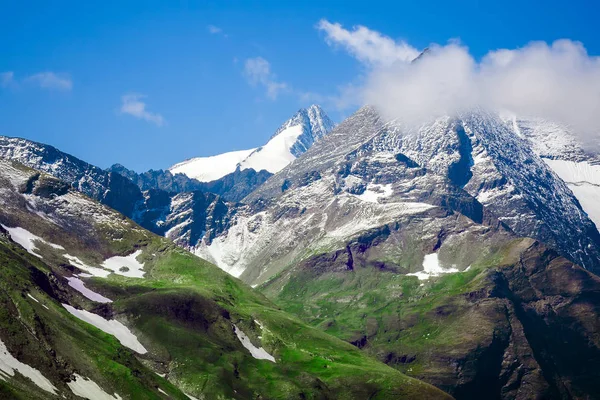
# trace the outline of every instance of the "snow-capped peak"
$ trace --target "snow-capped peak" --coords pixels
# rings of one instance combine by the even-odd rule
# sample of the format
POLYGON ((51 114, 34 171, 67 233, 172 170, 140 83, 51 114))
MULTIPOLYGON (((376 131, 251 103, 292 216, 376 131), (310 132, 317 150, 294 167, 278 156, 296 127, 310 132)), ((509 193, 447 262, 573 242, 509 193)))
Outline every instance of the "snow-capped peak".
POLYGON ((246 150, 235 151, 219 154, 214 156, 193 158, 176 164, 168 169, 173 174, 182 173, 190 178, 203 182, 209 182, 220 178, 235 171, 238 164, 250 155, 255 149, 250 149, 246 150))
POLYGON ((301 109, 278 129, 265 145, 253 149, 231 152, 209 157, 198 157, 176 164, 169 169, 173 174, 182 173, 200 181, 207 182, 218 179, 238 169, 242 170, 251 168, 257 171, 266 170, 272 173, 278 172, 310 148, 313 144, 332 130, 335 125, 318 105, 311 105, 310 107, 301 109))
POLYGON ((327 134, 332 129, 334 125, 320 107, 315 104, 306 109, 301 109, 290 119, 282 125, 265 145, 257 149, 244 160, 240 164, 240 169, 252 168, 257 171, 266 170, 272 173, 276 173, 285 167, 296 158, 308 150, 312 144, 327 134))

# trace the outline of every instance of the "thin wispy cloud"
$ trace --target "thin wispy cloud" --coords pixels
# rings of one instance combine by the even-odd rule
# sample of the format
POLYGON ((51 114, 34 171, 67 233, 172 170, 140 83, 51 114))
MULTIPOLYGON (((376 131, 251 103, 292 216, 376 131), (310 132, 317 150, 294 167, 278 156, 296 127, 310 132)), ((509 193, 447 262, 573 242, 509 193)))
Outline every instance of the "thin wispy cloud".
POLYGON ((367 64, 375 66, 384 65, 390 65, 396 62, 406 62, 411 60, 418 56, 419 51, 404 41, 396 41, 389 37, 363 26, 355 26, 352 30, 348 30, 338 23, 332 23, 323 18, 317 24, 317 29, 325 33, 325 40, 330 46, 343 48, 360 61, 367 64))
POLYGON ((222 29, 214 25, 209 25, 208 24, 207 29, 210 34, 217 34, 222 33, 222 29))
POLYGON ((276 75, 271 70, 270 63, 265 59, 261 57, 257 57, 253 58, 250 58, 245 61, 244 68, 244 74, 250 85, 255 86, 261 86, 265 88, 267 96, 274 101, 281 93, 289 90, 289 87, 287 83, 277 81, 276 75))
POLYGON ((5 88, 14 84, 15 83, 14 76, 14 72, 10 71, 6 71, 8 72, 4 72, 0 73, 0 87, 1 87, 5 88))
POLYGON ((147 105, 143 100, 146 96, 140 94, 132 93, 121 96, 122 104, 120 110, 121 114, 127 114, 139 119, 141 119, 153 123, 159 127, 165 125, 166 121, 160 113, 151 112, 146 109, 147 105))
POLYGON ((229 36, 222 28, 214 25, 207 25, 207 30, 209 34, 214 35, 219 35, 225 38, 228 38, 229 36))
POLYGON ((25 78, 25 82, 35 85, 43 89, 52 90, 58 90, 67 91, 71 90, 73 86, 73 82, 69 76, 65 74, 59 74, 49 71, 48 71, 35 74, 25 78))
POLYGON ((476 107, 523 117, 534 117, 550 119, 572 127, 584 143, 600 137, 600 71, 600 57, 589 55, 581 43, 566 39, 558 40, 551 44, 543 42, 532 42, 521 48, 491 50, 480 60, 475 59, 466 46, 455 40, 443 45, 432 44, 429 51, 416 61, 412 62, 420 53, 407 43, 394 41, 379 33, 360 26, 349 32, 337 24, 322 20, 316 28, 327 32, 326 43, 340 45, 366 66, 366 74, 361 85, 343 97, 354 96, 354 103, 371 104, 380 110, 386 117, 399 119, 409 124, 418 124, 440 115, 454 115, 476 107))

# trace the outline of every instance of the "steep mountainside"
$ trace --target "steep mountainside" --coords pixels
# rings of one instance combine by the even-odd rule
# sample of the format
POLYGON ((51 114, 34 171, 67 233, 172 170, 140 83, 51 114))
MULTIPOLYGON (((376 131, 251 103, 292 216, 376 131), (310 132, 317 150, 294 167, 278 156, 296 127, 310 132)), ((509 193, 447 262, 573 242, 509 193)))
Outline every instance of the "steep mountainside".
POLYGON ((393 123, 384 123, 374 109, 363 108, 244 200, 249 204, 238 209, 226 231, 210 240, 203 240, 195 252, 211 260, 225 270, 256 286, 288 311, 374 355, 406 373, 429 381, 460 399, 588 398, 599 389, 593 373, 600 362, 599 322, 600 286, 599 278, 536 241, 517 237, 527 235, 540 238, 572 260, 581 260, 589 270, 598 270, 598 236, 595 228, 565 183, 531 150, 529 143, 498 117, 480 111, 453 118, 441 118, 415 132, 393 123))
MULTIPOLYGON (((435 275, 428 274, 406 275, 386 262, 372 259, 377 250, 376 236, 366 234, 350 243, 346 249, 313 256, 299 263, 261 287, 262 291, 284 308, 325 331, 349 342, 405 373, 436 385, 459 399, 591 399, 600 391, 600 385, 595 376, 600 364, 600 279, 530 239, 499 242, 490 231, 465 231, 470 237, 461 250, 444 243, 438 253, 440 260, 471 246, 484 255, 461 272, 435 275)), ((429 255, 423 261, 425 270, 434 270, 437 260, 429 255)), ((401 231, 393 232, 387 242, 402 242, 401 231)), ((455 229, 466 221, 455 220, 455 229)), ((409 253, 411 247, 403 247, 404 253, 409 253)))
POLYGON ((253 169, 257 171, 265 170, 271 173, 276 173, 306 151, 316 142, 329 133, 335 127, 333 123, 319 106, 313 105, 305 109, 301 109, 290 119, 281 126, 264 146, 254 149, 232 152, 210 157, 202 157, 191 159, 175 165, 168 169, 174 174, 181 173, 203 182, 214 181, 237 170, 253 169))
POLYGON ((337 127, 331 134, 311 148, 308 152, 290 166, 273 177, 246 198, 246 202, 275 199, 292 183, 304 180, 307 175, 322 172, 341 160, 379 152, 402 153, 418 165, 446 178, 475 197, 495 216, 519 235, 536 238, 555 248, 563 255, 593 271, 600 271, 600 235, 568 187, 532 150, 528 141, 520 137, 511 127, 495 116, 484 112, 469 113, 457 118, 441 118, 414 131, 408 130, 395 123, 384 123, 373 109, 365 107, 337 127))
POLYGON ((2 316, 0 320, 0 394, 5 398, 30 399, 71 398, 78 396, 91 399, 226 398, 244 399, 251 398, 446 398, 444 393, 369 358, 354 347, 309 327, 278 309, 265 298, 215 267, 141 228, 114 211, 69 188, 68 184, 14 162, 0 161, 0 261, 2 316))
POLYGON ((582 143, 566 127, 548 121, 537 119, 519 119, 514 122, 517 132, 529 140, 533 149, 569 187, 596 226, 600 230, 600 153, 584 150, 582 143))
POLYGON ((136 205, 142 198, 141 191, 129 180, 118 174, 105 171, 68 154, 62 152, 51 146, 23 139, 0 136, 0 157, 15 160, 23 164, 58 177, 62 180, 69 183, 77 190, 103 203, 127 216, 131 216, 136 205))
MULTIPOLYGON (((70 183, 72 187, 131 218, 145 228, 160 235, 166 235, 185 247, 193 246, 208 232, 207 238, 227 225, 227 217, 232 214, 235 204, 227 203, 218 195, 197 190, 192 192, 174 193, 158 189, 142 190, 129 179, 116 172, 105 171, 50 146, 23 139, 0 137, 0 157, 15 160, 28 166, 48 173, 66 182, 70 183)), ((226 189, 227 182, 220 184, 214 181, 215 189, 226 189)), ((236 190, 236 182, 232 179, 229 190, 236 190)), ((197 182, 203 185, 209 184, 197 182)))

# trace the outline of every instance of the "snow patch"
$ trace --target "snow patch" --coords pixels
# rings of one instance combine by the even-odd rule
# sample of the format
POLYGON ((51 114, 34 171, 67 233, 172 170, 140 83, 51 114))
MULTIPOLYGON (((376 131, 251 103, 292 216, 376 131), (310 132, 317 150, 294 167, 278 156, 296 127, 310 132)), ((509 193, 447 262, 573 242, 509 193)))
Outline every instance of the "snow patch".
POLYGON ((0 224, 5 230, 9 233, 12 240, 20 245, 28 251, 31 254, 41 259, 44 257, 34 251, 38 250, 35 244, 35 240, 57 249, 64 250, 62 246, 58 245, 48 242, 42 238, 20 227, 14 227, 10 228, 2 224, 0 224))
POLYGON ((263 347, 258 348, 252 344, 250 340, 244 332, 239 329, 235 324, 234 326, 235 333, 238 338, 242 344, 251 354, 255 359, 261 359, 270 361, 274 363, 276 362, 273 356, 272 356, 262 348, 263 347))
POLYGON ((420 280, 426 280, 432 277, 436 277, 442 274, 461 272, 456 268, 444 268, 440 266, 437 252, 431 254, 425 255, 423 262, 423 271, 412 273, 407 274, 407 276, 416 276, 420 280))
POLYGON ((103 331, 116 337, 121 344, 141 354, 147 353, 147 351, 132 332, 124 325, 118 321, 114 320, 107 320, 100 316, 85 310, 79 310, 67 304, 62 304, 70 313, 79 319, 88 323, 103 331))
POLYGON ((143 272, 144 264, 137 261, 137 257, 142 254, 142 250, 137 250, 137 251, 127 256, 115 256, 105 260, 102 264, 102 267, 113 271, 114 273, 128 277, 140 278, 144 278, 145 270, 143 272))
POLYGON ((89 299, 96 302, 103 303, 109 303, 113 301, 93 291, 86 287, 83 281, 75 277, 69 277, 67 278, 69 286, 70 286, 79 292, 84 296, 89 299))
POLYGON ((99 386, 92 380, 77 374, 75 374, 75 380, 73 381, 67 382, 67 385, 75 395, 89 400, 120 400, 122 399, 119 395, 115 393, 114 396, 108 394, 99 386))
POLYGON ((36 385, 45 391, 56 394, 57 389, 48 379, 44 377, 42 373, 36 369, 31 367, 30 366, 19 361, 10 354, 4 343, 0 339, 0 370, 4 374, 13 377, 16 371, 25 377, 29 378, 36 385))
POLYGON ((63 257, 69 261, 73 265, 80 269, 88 272, 89 274, 83 273, 79 275, 82 277, 90 277, 94 276, 106 278, 111 272, 101 268, 89 266, 78 258, 74 256, 68 254, 64 254, 63 257))
POLYGON ((37 299, 30 294, 29 293, 26 295, 37 303, 40 303, 37 299))
POLYGON ((392 184, 381 185, 383 184, 376 184, 368 183, 367 187, 363 193, 359 195, 356 195, 356 197, 364 201, 374 203, 378 203, 379 199, 391 197, 393 193, 392 184))

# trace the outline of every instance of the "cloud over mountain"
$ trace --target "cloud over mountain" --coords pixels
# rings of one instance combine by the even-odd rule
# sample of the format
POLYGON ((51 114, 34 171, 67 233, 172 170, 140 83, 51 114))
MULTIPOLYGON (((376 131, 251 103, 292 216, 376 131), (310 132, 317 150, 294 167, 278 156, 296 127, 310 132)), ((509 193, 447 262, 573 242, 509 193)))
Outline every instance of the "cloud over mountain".
POLYGON ((326 42, 343 46, 353 56, 368 67, 365 83, 357 92, 358 100, 376 106, 386 117, 399 119, 408 124, 419 124, 430 118, 442 115, 451 115, 476 107, 522 116, 546 118, 571 126, 578 134, 581 140, 590 144, 598 141, 600 134, 600 122, 597 117, 600 113, 600 58, 588 54, 582 43, 566 39, 558 40, 550 44, 543 42, 531 42, 521 48, 492 50, 480 59, 476 59, 465 45, 455 40, 443 45, 433 44, 423 56, 413 62, 415 53, 414 48, 405 42, 399 42, 360 25, 352 31, 344 30, 339 24, 321 20, 317 28, 327 33, 326 42))

